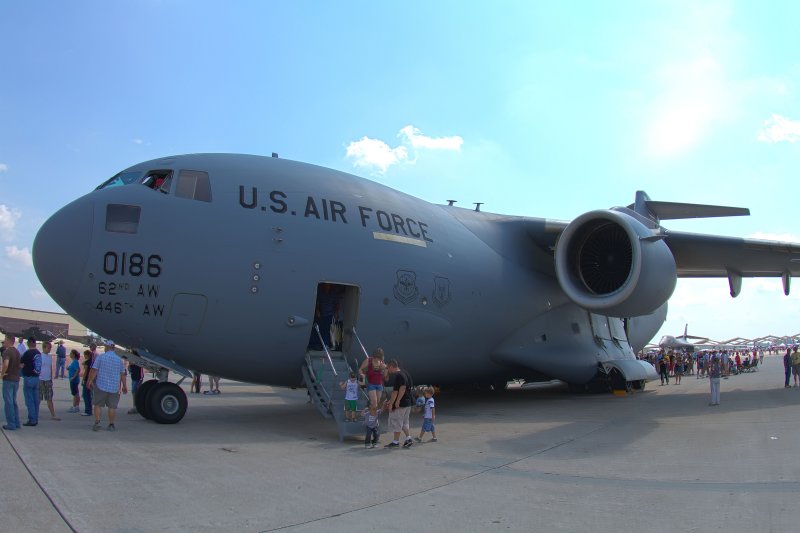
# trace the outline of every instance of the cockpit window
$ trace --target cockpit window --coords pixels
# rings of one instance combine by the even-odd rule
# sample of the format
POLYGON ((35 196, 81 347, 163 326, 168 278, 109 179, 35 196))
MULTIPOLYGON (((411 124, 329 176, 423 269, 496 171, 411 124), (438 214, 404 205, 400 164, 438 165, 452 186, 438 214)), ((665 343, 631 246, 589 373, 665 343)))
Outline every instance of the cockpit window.
POLYGON ((168 170, 152 170, 154 171, 149 171, 141 181, 141 184, 146 186, 151 189, 159 191, 165 194, 169 194, 172 177, 172 171, 168 170))
POLYGON ((175 193, 176 197, 187 198, 207 202, 211 202, 211 191, 208 173, 203 171, 181 170, 178 177, 175 193))
POLYGON ((112 232, 133 234, 137 233, 141 210, 140 206, 136 206, 119 204, 108 204, 106 216, 106 231, 112 232))
POLYGON ((163 193, 165 194, 169 194, 171 188, 173 177, 171 173, 165 179, 162 184, 159 190, 163 193))
POLYGON ((142 173, 139 171, 132 171, 128 172, 121 172, 99 185, 95 190, 98 190, 110 187, 133 184, 138 181, 142 173))

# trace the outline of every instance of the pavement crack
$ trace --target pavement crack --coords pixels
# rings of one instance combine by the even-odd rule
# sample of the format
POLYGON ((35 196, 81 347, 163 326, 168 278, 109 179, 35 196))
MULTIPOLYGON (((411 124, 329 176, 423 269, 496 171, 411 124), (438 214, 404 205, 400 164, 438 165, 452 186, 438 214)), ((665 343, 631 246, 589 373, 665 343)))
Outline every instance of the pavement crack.
POLYGON ((1 432, 4 436, 10 447, 19 460, 21 464, 42 493, 47 499, 56 513, 60 516, 64 523, 73 533, 77 533, 78 531, 71 523, 63 512, 56 504, 52 497, 44 487, 25 461, 5 431, 1 432))

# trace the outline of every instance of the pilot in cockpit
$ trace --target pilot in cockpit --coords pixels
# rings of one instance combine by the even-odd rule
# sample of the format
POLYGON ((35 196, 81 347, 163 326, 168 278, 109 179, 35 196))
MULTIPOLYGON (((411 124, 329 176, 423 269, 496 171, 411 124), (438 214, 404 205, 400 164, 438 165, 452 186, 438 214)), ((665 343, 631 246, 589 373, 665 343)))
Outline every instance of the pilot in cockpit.
POLYGON ((162 187, 168 179, 169 174, 164 172, 157 173, 152 173, 147 175, 140 183, 154 190, 161 190, 163 193, 162 187))

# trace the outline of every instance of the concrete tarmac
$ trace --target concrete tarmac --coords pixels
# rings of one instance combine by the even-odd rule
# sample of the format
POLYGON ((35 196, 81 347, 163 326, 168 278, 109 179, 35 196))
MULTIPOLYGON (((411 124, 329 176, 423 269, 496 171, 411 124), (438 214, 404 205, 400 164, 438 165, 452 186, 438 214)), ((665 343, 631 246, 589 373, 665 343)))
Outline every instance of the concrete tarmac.
MULTIPOLYGON (((680 385, 649 383, 646 391, 627 396, 571 394, 562 384, 547 384, 495 393, 442 393, 437 396, 439 442, 416 444, 409 450, 384 450, 388 435, 382 435, 380 448, 366 450, 360 441, 339 442, 335 426, 306 402, 306 392, 222 381, 220 396, 190 395, 189 413, 177 426, 159 425, 125 413, 132 403, 129 395, 121 400, 116 432, 91 432, 92 418, 65 412, 70 405, 66 380, 55 381, 55 404, 62 421, 51 421, 44 403, 38 427, 3 433, 0 439, 0 531, 268 531, 315 532, 380 530, 543 531, 641 532, 708 531, 796 531, 800 516, 800 388, 784 389, 781 357, 770 356, 759 371, 722 380, 721 406, 709 407, 709 380, 686 376, 680 385)), ((413 433, 418 433, 422 419, 412 416, 413 433)), ((24 421, 26 411, 21 393, 18 399, 24 421)))

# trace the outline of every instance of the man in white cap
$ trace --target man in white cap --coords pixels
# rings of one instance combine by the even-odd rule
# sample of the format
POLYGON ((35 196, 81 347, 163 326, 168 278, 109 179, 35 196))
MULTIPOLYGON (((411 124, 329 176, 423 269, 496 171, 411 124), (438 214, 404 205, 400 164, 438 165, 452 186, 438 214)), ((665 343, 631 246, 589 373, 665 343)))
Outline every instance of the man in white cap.
POLYGON ((119 392, 121 387, 123 393, 127 395, 126 373, 123 361, 116 354, 114 350, 115 345, 113 341, 108 340, 104 342, 105 352, 97 357, 92 366, 87 383, 87 388, 93 389, 93 398, 95 422, 93 426, 93 431, 99 431, 102 411, 102 407, 108 407, 108 431, 115 431, 115 417, 120 395, 119 392))

